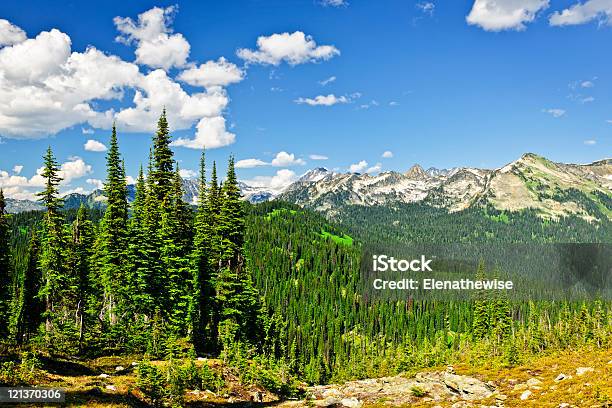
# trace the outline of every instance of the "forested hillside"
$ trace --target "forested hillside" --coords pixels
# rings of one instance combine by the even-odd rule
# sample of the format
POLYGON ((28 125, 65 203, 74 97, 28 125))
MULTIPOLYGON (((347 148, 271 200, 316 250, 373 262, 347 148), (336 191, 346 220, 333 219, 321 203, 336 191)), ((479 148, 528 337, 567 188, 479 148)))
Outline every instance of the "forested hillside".
MULTIPOLYGON (((38 195, 47 211, 6 215, 4 198, 0 195, 0 331, 3 359, 0 382, 10 384, 29 383, 28 371, 43 356, 90 359, 106 356, 138 355, 138 388, 149 403, 170 401, 180 406, 185 390, 203 387, 221 389, 228 372, 246 384, 256 384, 284 397, 297 394, 299 381, 314 384, 414 371, 463 359, 477 366, 485 361, 510 367, 534 355, 575 347, 609 348, 612 330, 612 308, 608 299, 590 302, 512 302, 508 298, 479 292, 463 302, 425 300, 408 297, 391 302, 369 297, 359 288, 361 258, 366 250, 412 242, 612 242, 609 221, 594 225, 575 217, 545 220, 526 210, 518 213, 471 209, 453 214, 417 204, 390 208, 347 206, 335 226, 319 214, 282 201, 252 205, 241 200, 232 157, 222 184, 214 162, 208 177, 204 154, 200 164, 199 202, 194 208, 184 202, 178 166, 174 160, 166 117, 160 117, 147 168, 139 173, 134 201, 128 205, 124 168, 117 133, 113 130, 107 161, 106 209, 65 210, 58 194, 58 166, 50 148, 44 156, 45 189, 38 195), (194 366, 195 356, 220 357, 225 368, 216 372, 194 366), (167 359, 165 371, 147 361, 167 359)), ((492 266, 480 262, 478 276, 494 274, 492 266)))

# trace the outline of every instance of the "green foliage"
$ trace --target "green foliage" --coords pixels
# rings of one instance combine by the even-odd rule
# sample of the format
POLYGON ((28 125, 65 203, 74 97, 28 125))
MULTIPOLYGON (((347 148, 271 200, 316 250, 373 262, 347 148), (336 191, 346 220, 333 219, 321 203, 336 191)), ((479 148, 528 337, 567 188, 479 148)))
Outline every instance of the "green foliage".
POLYGON ((3 384, 11 386, 31 384, 36 376, 37 371, 41 366, 41 362, 35 353, 26 351, 26 352, 21 353, 21 360, 19 364, 17 364, 13 361, 8 361, 0 364, 0 384, 3 384))
POLYGON ((149 362, 147 360, 139 362, 137 372, 137 385, 152 406, 162 406, 163 400, 166 394, 163 376, 160 370, 149 362))
POLYGON ((417 386, 413 386, 412 388, 411 386, 411 391, 412 395, 419 398, 427 395, 427 392, 425 391, 421 388, 417 386))

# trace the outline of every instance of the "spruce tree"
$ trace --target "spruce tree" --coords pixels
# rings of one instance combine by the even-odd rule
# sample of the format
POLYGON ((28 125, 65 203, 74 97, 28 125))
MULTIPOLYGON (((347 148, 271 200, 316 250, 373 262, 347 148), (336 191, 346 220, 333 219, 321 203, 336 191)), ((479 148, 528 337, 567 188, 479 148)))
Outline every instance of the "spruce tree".
POLYGON ((63 227, 63 221, 60 210, 64 202, 58 197, 59 193, 58 187, 62 179, 58 174, 60 169, 52 151, 49 146, 44 157, 44 167, 41 175, 45 182, 45 187, 43 191, 37 194, 46 208, 41 235, 41 251, 39 261, 39 267, 42 273, 43 281, 39 295, 45 301, 45 327, 48 345, 52 336, 58 333, 59 327, 63 325, 69 317, 70 312, 63 303, 65 293, 70 286, 68 272, 66 268, 66 253, 67 241, 63 227))
POLYGON ((103 294, 101 315, 104 321, 112 325, 117 324, 121 307, 129 308, 127 298, 132 291, 130 284, 126 279, 125 266, 125 255, 127 232, 128 208, 125 175, 120 156, 115 125, 113 126, 109 150, 107 154, 107 179, 105 185, 105 191, 107 199, 107 205, 104 216, 100 224, 97 246, 97 269, 101 279, 103 294))
MULTIPOLYGON (((490 323, 490 303, 487 295, 484 290, 481 290, 476 293, 476 298, 474 302, 472 333, 475 338, 480 339, 489 336, 491 328, 490 323)), ((483 280, 485 277, 485 265, 484 260, 480 259, 476 274, 476 280, 483 280)))
POLYGON ((18 305, 16 309, 16 337, 18 344, 27 343, 32 337, 36 335, 39 327, 43 320, 44 304, 39 296, 42 284, 42 276, 39 264, 40 242, 35 228, 32 228, 27 255, 27 264, 19 282, 20 294, 18 305))
MULTIPOLYGON (((211 251, 212 227, 210 209, 208 205, 209 199, 207 188, 206 179, 205 152, 202 152, 200 163, 200 172, 198 194, 198 206, 195 221, 195 232, 191 257, 192 279, 192 293, 190 311, 192 326, 192 341, 196 350, 200 352, 214 350, 215 346, 216 329, 213 318, 214 296, 213 266, 210 260, 211 251)), ((211 191, 213 185, 211 182, 211 191)))
POLYGON ((166 115, 165 107, 157 123, 157 131, 153 140, 153 171, 150 176, 153 184, 153 191, 160 203, 171 194, 174 177, 174 166, 173 153, 170 147, 171 138, 169 132, 169 127, 166 115))
POLYGON ((68 261, 73 284, 73 289, 72 294, 74 297, 73 301, 75 308, 75 323, 78 329, 78 338, 79 350, 81 350, 84 337, 84 331, 89 325, 87 318, 88 302, 90 294, 90 287, 89 280, 91 273, 91 259, 93 251, 93 224, 88 218, 88 211, 82 203, 72 226, 72 238, 70 248, 70 253, 68 261))
POLYGON ((216 300, 220 311, 219 335, 224 347, 228 347, 235 341, 246 341, 252 343, 259 343, 261 339, 262 329, 258 294, 252 283, 251 277, 246 265, 243 248, 244 240, 244 213, 241 195, 236 176, 233 156, 229 160, 227 176, 220 192, 220 198, 221 206, 218 221, 217 231, 220 242, 220 254, 219 269, 216 281, 216 300))
POLYGON ((9 240, 9 232, 8 217, 6 211, 6 205, 3 190, 0 188, 0 338, 5 338, 9 334, 8 330, 10 318, 9 313, 11 296, 9 283, 12 279, 9 240))

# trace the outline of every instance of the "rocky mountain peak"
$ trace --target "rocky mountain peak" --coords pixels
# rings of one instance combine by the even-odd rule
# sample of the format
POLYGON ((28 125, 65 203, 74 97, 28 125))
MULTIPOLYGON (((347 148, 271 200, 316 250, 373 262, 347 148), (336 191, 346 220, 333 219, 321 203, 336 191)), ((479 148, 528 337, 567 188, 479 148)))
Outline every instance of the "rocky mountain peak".
POLYGON ((419 180, 424 180, 430 177, 428 175, 425 171, 419 164, 414 164, 404 175, 410 179, 419 180))

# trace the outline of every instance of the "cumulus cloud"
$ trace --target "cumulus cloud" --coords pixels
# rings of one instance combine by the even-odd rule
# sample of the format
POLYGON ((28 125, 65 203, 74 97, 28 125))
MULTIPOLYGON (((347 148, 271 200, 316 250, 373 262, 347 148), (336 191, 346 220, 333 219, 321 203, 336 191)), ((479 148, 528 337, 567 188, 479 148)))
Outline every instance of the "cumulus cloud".
POLYGON ((375 163, 377 164, 373 166, 368 168, 365 172, 371 174, 378 173, 380 172, 382 168, 382 164, 380 163, 375 163))
POLYGON ((99 152, 103 152, 107 150, 107 147, 102 143, 96 140, 90 139, 84 144, 84 148, 86 151, 99 152))
POLYGON ((249 159, 245 159, 237 161, 235 165, 236 168, 251 168, 270 165, 266 162, 258 159, 252 158, 249 159))
POLYGON ((215 116, 217 117, 205 118, 199 121, 196 127, 197 128, 195 136, 193 139, 185 138, 180 138, 173 142, 172 145, 185 147, 195 149, 201 149, 205 148, 209 149, 223 147, 231 144, 235 142, 235 134, 231 133, 226 130, 225 119, 221 116, 215 116))
POLYGON ((350 165, 349 170, 352 173, 360 173, 367 169, 368 165, 367 161, 363 160, 360 161, 360 162, 353 164, 350 165))
POLYGON ((567 112, 563 109, 556 108, 552 108, 550 109, 543 109, 542 111, 549 114, 555 118, 559 118, 565 115, 566 113, 567 112))
POLYGON ((394 156, 392 152, 388 150, 384 152, 383 151, 382 158, 392 158, 394 156))
POLYGON ((530 23, 535 19, 538 12, 547 8, 549 5, 549 0, 475 0, 471 10, 466 19, 467 23, 471 25, 477 25, 488 31, 516 30, 519 31, 526 29, 526 23, 530 23))
POLYGON ((4 19, 0 19, 0 47, 17 44, 22 42, 26 40, 26 34, 21 28, 16 26, 12 24, 8 21, 4 19))
POLYGON ((330 77, 325 79, 318 82, 321 86, 325 86, 337 80, 336 76, 332 76, 330 77))
POLYGON ((550 25, 555 26, 577 25, 586 23, 595 20, 599 20, 601 24, 612 24, 612 0, 588 0, 588 1, 574 4, 570 7, 552 14, 549 19, 550 25))
MULTIPOLYGON (((23 199, 36 200, 35 190, 38 190, 45 185, 45 179, 42 177, 43 167, 38 168, 35 175, 29 178, 24 176, 18 175, 24 167, 20 166, 19 173, 11 175, 6 171, 0 169, 0 186, 8 197, 19 199, 23 199)), ((73 155, 65 162, 61 164, 58 174, 62 179, 61 186, 69 186, 72 181, 92 173, 92 166, 84 162, 82 158, 73 155)))
POLYGON ((354 98, 358 97, 358 94, 354 94, 350 96, 337 96, 333 94, 327 95, 319 95, 313 98, 308 98, 300 97, 294 100, 295 103, 300 104, 306 104, 312 106, 330 106, 338 104, 344 104, 352 102, 354 98))
POLYGON ((287 169, 278 170, 274 176, 257 176, 250 180, 245 180, 246 183, 252 186, 261 187, 269 189, 275 191, 281 191, 284 189, 296 180, 296 173, 291 170, 287 169))
POLYGON ((312 160, 320 161, 323 160, 328 160, 328 156, 317 154, 312 154, 308 157, 312 160))
POLYGON ((277 153, 276 157, 272 160, 271 165, 278 167, 285 167, 297 165, 304 165, 307 163, 303 159, 297 158, 296 160, 295 154, 286 152, 282 151, 277 153))
POLYGON ((172 6, 165 8, 155 7, 138 15, 137 22, 128 17, 115 17, 114 22, 117 29, 121 34, 115 39, 125 44, 136 44, 135 54, 137 63, 146 65, 155 68, 162 68, 166 70, 171 68, 184 66, 190 53, 190 45, 180 33, 172 34, 171 25, 178 7, 172 6))
POLYGON ((190 68, 180 73, 178 79, 188 84, 195 86, 199 86, 207 88, 221 86, 225 87, 233 83, 239 82, 243 80, 245 75, 244 71, 234 64, 222 57, 215 61, 208 61, 199 66, 190 68))
POLYGON ((88 178, 85 182, 93 186, 97 189, 101 190, 104 189, 104 183, 102 180, 98 179, 88 178))
POLYGON ((257 64, 278 65, 284 61, 291 65, 296 65, 311 62, 315 62, 329 59, 341 53, 334 45, 324 45, 318 46, 311 36, 307 36, 302 31, 297 31, 293 33, 288 32, 266 36, 260 36, 257 40, 257 49, 253 50, 244 48, 237 51, 237 55, 248 63, 257 64))
POLYGON ((13 168, 13 172, 15 175, 19 175, 23 169, 25 167, 22 165, 15 165, 13 168))
POLYGON ((185 178, 194 178, 197 176, 197 172, 193 170, 189 169, 180 169, 179 172, 180 177, 185 178))

